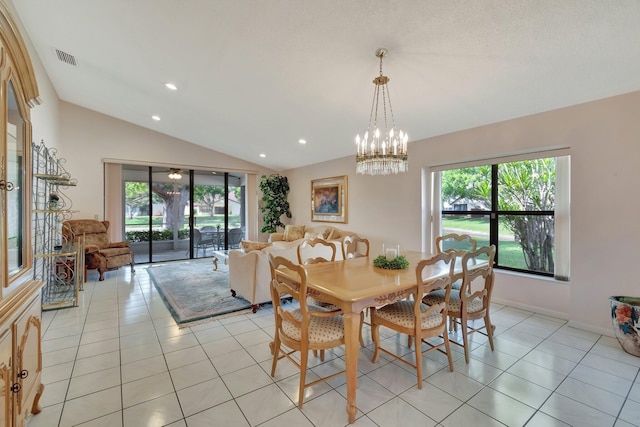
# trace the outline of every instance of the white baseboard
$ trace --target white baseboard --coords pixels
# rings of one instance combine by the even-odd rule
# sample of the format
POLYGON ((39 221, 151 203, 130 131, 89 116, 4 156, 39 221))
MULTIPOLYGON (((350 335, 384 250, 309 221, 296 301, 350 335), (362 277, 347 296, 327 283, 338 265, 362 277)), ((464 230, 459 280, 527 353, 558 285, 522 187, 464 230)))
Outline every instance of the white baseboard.
POLYGON ((611 337, 615 337, 612 328, 603 328, 595 326, 582 322, 569 319, 569 315, 566 313, 559 312, 543 308, 515 302, 507 300, 503 300, 494 298, 493 302, 520 309, 548 316, 554 317, 568 321, 568 326, 575 328, 602 335, 611 337))

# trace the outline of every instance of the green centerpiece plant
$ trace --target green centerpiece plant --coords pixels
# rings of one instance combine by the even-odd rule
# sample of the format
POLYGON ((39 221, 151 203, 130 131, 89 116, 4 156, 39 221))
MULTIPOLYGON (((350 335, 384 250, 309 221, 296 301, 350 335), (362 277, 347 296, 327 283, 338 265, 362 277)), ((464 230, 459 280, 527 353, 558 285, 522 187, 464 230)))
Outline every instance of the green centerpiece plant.
POLYGON ((408 268, 409 262, 402 254, 393 259, 388 259, 385 255, 381 255, 373 260, 373 265, 378 268, 395 270, 404 269, 408 268))

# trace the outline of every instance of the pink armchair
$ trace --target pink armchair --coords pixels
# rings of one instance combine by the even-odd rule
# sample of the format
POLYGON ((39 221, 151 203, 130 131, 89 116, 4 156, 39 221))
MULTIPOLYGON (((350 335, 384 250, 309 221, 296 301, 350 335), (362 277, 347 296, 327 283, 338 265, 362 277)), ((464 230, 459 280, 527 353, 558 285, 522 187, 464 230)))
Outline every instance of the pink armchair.
POLYGON ((126 241, 120 242, 109 242, 108 229, 111 222, 85 219, 80 220, 68 220, 63 222, 62 227, 62 231, 65 241, 70 242, 82 241, 84 237, 85 257, 85 269, 97 269, 100 275, 99 282, 104 280, 104 272, 108 270, 113 270, 130 263, 132 273, 134 273, 134 255, 130 248, 130 243, 126 241))

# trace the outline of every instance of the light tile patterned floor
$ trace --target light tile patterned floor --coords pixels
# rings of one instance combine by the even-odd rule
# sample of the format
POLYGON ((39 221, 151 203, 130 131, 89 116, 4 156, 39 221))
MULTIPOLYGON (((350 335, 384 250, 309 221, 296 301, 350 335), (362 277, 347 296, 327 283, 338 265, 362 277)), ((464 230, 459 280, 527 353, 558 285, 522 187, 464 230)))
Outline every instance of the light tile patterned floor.
MULTIPOLYGON (((271 360, 268 345, 273 333, 273 315, 267 307, 255 314, 239 315, 179 330, 141 265, 134 276, 125 268, 107 273, 105 282, 97 282, 97 275, 90 273, 79 308, 43 312, 43 382, 47 385, 41 401, 44 411, 30 418, 27 427, 56 426, 237 426, 344 426, 347 422, 344 375, 310 388, 301 411, 297 407, 298 370, 285 360, 280 362, 274 379, 269 375, 271 360)), ((358 414, 355 426, 395 426, 400 425, 441 426, 640 426, 640 359, 624 353, 614 339, 568 327, 564 321, 504 306, 495 306, 492 319, 496 326, 496 350, 491 352, 483 336, 474 337, 471 363, 465 364, 462 352, 455 350, 455 372, 449 373, 444 356, 434 355, 424 363, 425 382, 422 390, 417 390, 415 372, 408 366, 383 357, 375 364, 371 364, 371 340, 362 351, 359 363, 358 414)), ((344 365, 342 348, 327 354, 324 363, 313 357, 310 378, 340 369, 344 365)), ((386 331, 384 346, 412 357, 412 351, 406 347, 406 339, 386 331)))

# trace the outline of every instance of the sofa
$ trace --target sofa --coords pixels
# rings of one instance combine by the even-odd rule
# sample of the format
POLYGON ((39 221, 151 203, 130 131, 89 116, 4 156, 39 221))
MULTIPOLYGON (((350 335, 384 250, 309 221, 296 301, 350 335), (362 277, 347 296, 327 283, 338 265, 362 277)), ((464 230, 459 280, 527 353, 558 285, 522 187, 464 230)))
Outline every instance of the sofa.
MULTIPOLYGON (((306 239, 321 237, 336 246, 336 261, 342 260, 342 241, 347 236, 353 236, 357 234, 326 225, 309 227, 292 225, 286 227, 283 233, 271 233, 268 242, 251 242, 245 241, 241 242, 241 250, 230 251, 228 256, 229 276, 229 283, 233 295, 238 294, 249 301, 252 305, 253 313, 259 308, 259 304, 271 301, 269 285, 271 279, 268 255, 281 256, 298 265, 297 250, 298 245, 306 239)), ((327 255, 318 252, 318 256, 331 257, 328 250, 327 255)))

